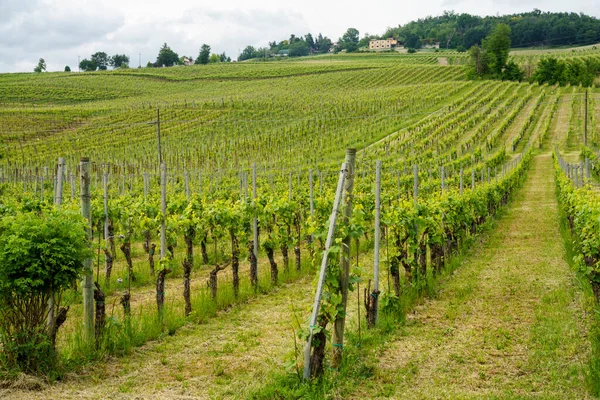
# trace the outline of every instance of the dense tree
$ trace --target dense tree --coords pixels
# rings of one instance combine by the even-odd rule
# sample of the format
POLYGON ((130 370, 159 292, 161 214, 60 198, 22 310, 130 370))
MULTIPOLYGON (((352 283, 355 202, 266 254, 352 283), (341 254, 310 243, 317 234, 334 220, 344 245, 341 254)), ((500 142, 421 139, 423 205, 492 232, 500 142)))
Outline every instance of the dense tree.
POLYGON ((195 61, 195 64, 200 64, 205 65, 209 63, 211 54, 211 48, 208 44, 203 44, 200 49, 199 54, 195 61))
POLYGON ((68 66, 65 66, 64 71, 65 72, 71 72, 71 70, 70 66, 66 65, 68 66))
POLYGON ((348 28, 346 32, 342 35, 341 41, 346 44, 353 43, 358 44, 359 40, 359 32, 357 29, 353 28, 348 28))
POLYGON ((545 83, 552 84, 568 85, 567 84, 573 85, 592 86, 597 75, 600 71, 600 62, 590 59, 585 61, 578 59, 559 60, 553 57, 540 59, 536 70, 531 79, 541 84, 545 83))
POLYGON ((468 14, 458 14, 452 11, 445 11, 441 16, 424 18, 393 28, 388 29, 381 37, 393 37, 401 41, 407 46, 406 41, 416 42, 415 34, 420 41, 435 39, 440 42, 441 47, 454 48, 462 47, 469 48, 474 45, 480 45, 483 38, 489 35, 494 27, 500 23, 507 24, 511 29, 511 41, 513 46, 520 47, 565 45, 577 44, 582 45, 597 43, 600 39, 600 19, 583 14, 571 13, 556 13, 544 12, 536 9, 531 12, 508 15, 480 17, 468 14))
POLYGON ((304 40, 311 51, 314 51, 315 49, 315 43, 313 38, 311 34, 309 33, 307 33, 304 38, 304 40))
POLYGON ((327 36, 323 37, 321 33, 320 32, 315 43, 316 48, 318 52, 323 53, 328 53, 332 46, 332 42, 327 36))
POLYGON ((510 38, 511 30, 507 24, 499 23, 492 31, 490 35, 483 40, 483 47, 489 56, 489 65, 491 72, 497 75, 501 74, 507 63, 510 50, 511 40, 510 38))
POLYGON ((511 60, 506 65, 502 72, 501 78, 504 80, 517 81, 523 81, 525 76, 524 72, 515 62, 511 60))
POLYGON ((92 54, 90 58, 91 61, 96 65, 97 69, 104 70, 106 70, 108 65, 110 61, 108 55, 104 52, 97 52, 93 54, 92 54))
POLYGON ((288 55, 291 57, 306 56, 309 54, 310 50, 309 45, 304 41, 299 41, 289 45, 289 51, 288 55))
POLYGON ((227 56, 225 52, 223 52, 223 53, 219 55, 220 59, 220 62, 231 62, 231 58, 227 56))
POLYGON ((79 64, 79 69, 82 71, 87 72, 96 71, 97 67, 96 63, 91 60, 87 59, 83 59, 79 64))
POLYGON ((485 51, 478 45, 475 45, 470 48, 469 52, 471 57, 471 64, 473 68, 474 74, 477 76, 483 76, 489 74, 489 63, 487 55, 485 51))
POLYGON ((114 68, 127 68, 129 64, 130 60, 130 59, 127 55, 123 54, 116 54, 109 58, 109 65, 113 67, 114 68))
POLYGON ((155 65, 158 66, 164 66, 168 67, 179 64, 179 58, 178 54, 171 49, 165 42, 159 51, 155 65))
POLYGON ((221 58, 218 54, 212 53, 209 59, 209 63, 217 63, 221 62, 221 58))
POLYGON ((46 63, 44 59, 42 58, 40 58, 37 65, 34 69, 34 72, 39 73, 46 71, 46 63))
POLYGON ((256 58, 258 55, 255 48, 254 47, 249 45, 242 52, 239 56, 238 59, 240 61, 247 60, 252 58, 256 58))

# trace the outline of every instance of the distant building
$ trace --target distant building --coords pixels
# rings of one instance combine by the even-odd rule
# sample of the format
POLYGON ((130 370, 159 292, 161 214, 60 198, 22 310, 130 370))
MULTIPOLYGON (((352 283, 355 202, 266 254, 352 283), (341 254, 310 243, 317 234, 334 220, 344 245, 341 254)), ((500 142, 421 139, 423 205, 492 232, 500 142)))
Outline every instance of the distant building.
POLYGON ((191 59, 187 57, 183 57, 183 61, 184 65, 189 66, 194 64, 194 60, 191 59))
POLYGON ((394 48, 398 45, 398 43, 395 39, 391 38, 387 39, 375 40, 370 40, 369 45, 369 49, 372 50, 388 50, 394 48))

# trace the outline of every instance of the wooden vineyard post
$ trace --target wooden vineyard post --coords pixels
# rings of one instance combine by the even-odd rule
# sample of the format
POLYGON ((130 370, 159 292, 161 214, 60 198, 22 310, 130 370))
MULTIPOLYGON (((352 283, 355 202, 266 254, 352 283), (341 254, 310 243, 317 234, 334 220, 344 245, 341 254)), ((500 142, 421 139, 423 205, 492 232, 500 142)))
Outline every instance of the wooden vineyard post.
POLYGON ((587 142, 588 124, 588 91, 586 88, 585 95, 585 103, 584 122, 584 146, 587 146, 587 142))
POLYGON ((161 212, 162 216, 161 227, 161 238, 160 259, 161 265, 159 273, 157 274, 156 289, 156 296, 159 320, 162 322, 163 318, 164 300, 164 287, 166 274, 172 271, 165 265, 167 241, 166 240, 166 230, 167 208, 166 200, 167 180, 167 173, 166 166, 163 162, 161 165, 161 212))
POLYGON ((590 172, 590 162, 589 158, 586 158, 585 160, 586 178, 586 179, 588 182, 589 183, 591 177, 590 172))
MULTIPOLYGON (((314 193, 313 180, 313 176, 312 169, 309 169, 309 197, 310 195, 309 203, 310 211, 310 215, 314 220, 314 193)), ((312 244, 314 241, 314 233, 311 233, 311 237, 310 239, 312 244)))
POLYGON ((65 163, 65 159, 61 157, 58 160, 58 164, 56 182, 55 197, 54 204, 60 207, 62 203, 63 197, 64 175, 65 163))
POLYGON ((163 162, 160 167, 161 201, 161 214, 162 212, 160 236, 160 260, 165 259, 166 255, 166 199, 167 179, 167 175, 166 166, 163 162))
POLYGON ((160 109, 157 109, 157 119, 156 123, 157 127, 157 132, 158 150, 158 154, 159 166, 160 164, 162 169, 163 160, 162 155, 161 142, 160 121, 160 109))
MULTIPOLYGON (((87 344, 91 345, 95 342, 94 323, 94 302, 92 257, 84 259, 83 285, 83 300, 84 322, 84 339, 87 344)), ((82 216, 88 221, 87 226, 87 235, 91 244, 91 208, 90 185, 90 165, 89 158, 85 157, 81 159, 80 167, 81 175, 81 208, 82 216)))
POLYGON ((148 175, 145 171, 143 174, 144 198, 146 199, 148 195, 148 175))
MULTIPOLYGON (((333 351, 331 364, 333 368, 339 368, 341 364, 343 352, 343 344, 348 296, 348 289, 350 269, 350 254, 351 238, 349 236, 342 238, 342 246, 340 254, 340 271, 339 280, 341 296, 341 303, 342 313, 338 312, 334 324, 334 330, 332 339, 333 351)), ((352 216, 353 204, 353 194, 355 167, 356 149, 347 149, 345 162, 347 166, 348 173, 344 183, 343 196, 342 196, 344 207, 342 218, 343 224, 348 224, 352 216)))
MULTIPOLYGON (((70 175, 70 179, 71 195, 71 199, 74 199, 75 197, 75 178, 73 173, 71 171, 70 175)), ((36 179, 36 183, 37 185, 37 181, 36 179)))
POLYGON ((463 168, 461 165, 460 170, 460 181, 459 192, 462 197, 463 193, 463 168))
POLYGON ((376 177, 375 200, 375 210, 374 233, 374 285, 373 292, 369 294, 369 298, 364 301, 369 305, 367 311, 367 323, 369 327, 377 326, 378 320, 378 297, 380 293, 379 287, 380 263, 379 255, 380 251, 380 213, 381 201, 380 197, 381 187, 381 160, 376 160, 376 177))
MULTIPOLYGON (((258 288, 258 247, 258 242, 259 238, 258 233, 258 220, 257 215, 255 209, 253 220, 253 261, 251 264, 251 269, 250 273, 251 277, 251 284, 256 288, 258 288)), ((252 179, 253 201, 256 207, 257 191, 257 176, 256 165, 254 162, 252 172, 252 179)))
POLYGON ((187 171, 185 171, 184 174, 184 186, 186 198, 188 202, 190 201, 190 197, 189 180, 189 176, 187 171))
POLYGON ((443 193, 445 189, 445 173, 444 166, 441 166, 441 192, 443 193))
MULTIPOLYGON (((329 219, 329 223, 328 232, 322 257, 318 283, 309 327, 309 334, 305 345, 304 354, 304 379, 309 379, 311 376, 311 366, 313 358, 321 357, 324 355, 320 354, 311 356, 312 343, 314 330, 317 326, 317 320, 320 308, 321 299, 326 276, 327 266, 327 262, 329 250, 333 243, 336 223, 341 199, 341 195, 346 174, 347 167, 345 163, 342 165, 339 177, 331 215, 329 219)), ((324 350, 324 342, 320 345, 324 350)), ((322 338, 327 339, 323 333, 322 338)))
POLYGON ((415 165, 414 168, 414 175, 413 194, 413 198, 415 206, 416 207, 418 199, 418 187, 419 183, 418 174, 418 165, 415 165))
MULTIPOLYGON (((62 202, 63 188, 63 181, 65 162, 65 158, 58 158, 57 179, 57 184, 54 202, 57 209, 61 206, 62 202)), ((47 321, 48 331, 53 342, 55 341, 55 336, 54 338, 56 319, 55 312, 56 308, 55 303, 55 294, 52 290, 48 303, 48 314, 47 321)))

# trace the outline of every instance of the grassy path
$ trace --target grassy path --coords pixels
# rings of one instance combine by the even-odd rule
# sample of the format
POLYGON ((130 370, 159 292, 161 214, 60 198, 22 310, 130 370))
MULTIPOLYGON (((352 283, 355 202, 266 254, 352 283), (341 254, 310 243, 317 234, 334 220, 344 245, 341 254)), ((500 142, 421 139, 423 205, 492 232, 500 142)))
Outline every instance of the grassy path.
POLYGON ((574 274, 564 260, 565 252, 559 229, 559 220, 554 190, 552 158, 548 153, 533 159, 531 170, 524 187, 488 239, 473 249, 463 264, 443 287, 439 297, 417 308, 410 318, 402 335, 381 350, 379 367, 375 376, 350 397, 358 399, 374 397, 412 399, 435 398, 540 398, 589 399, 586 384, 587 359, 590 353, 584 307, 584 299, 575 282, 574 274))
POLYGON ((68 376, 65 382, 60 382, 36 392, 17 390, 0 390, 0 399, 147 399, 176 399, 187 398, 200 399, 245 398, 247 392, 261 385, 269 371, 283 369, 288 354, 293 353, 296 318, 303 323, 307 318, 307 311, 313 295, 312 279, 307 277, 295 283, 283 285, 274 292, 252 299, 247 303, 236 306, 201 325, 190 325, 181 329, 173 336, 168 336, 160 342, 153 342, 134 350, 132 355, 99 363, 76 375, 68 376))

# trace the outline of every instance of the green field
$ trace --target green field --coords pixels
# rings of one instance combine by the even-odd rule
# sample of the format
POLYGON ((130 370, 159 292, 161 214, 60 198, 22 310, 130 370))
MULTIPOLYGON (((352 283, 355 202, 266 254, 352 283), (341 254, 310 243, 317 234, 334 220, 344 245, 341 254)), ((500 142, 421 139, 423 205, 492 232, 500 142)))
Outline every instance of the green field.
MULTIPOLYGON (((0 251, 0 263, 10 261, 8 232, 19 232, 19 218, 81 213, 81 157, 90 158, 92 276, 105 293, 106 321, 94 346, 86 345, 81 285, 60 290, 61 306, 71 306, 56 339, 57 364, 49 379, 31 370, 21 375, 0 357, 0 397, 13 398, 443 398, 595 398, 600 392, 600 335, 596 297, 600 296, 599 198, 600 90, 465 78, 467 55, 454 52, 426 52, 414 54, 340 54, 274 62, 252 62, 83 73, 0 74, 0 251), (303 352, 322 254, 329 254, 328 271, 318 323, 326 334, 323 377, 309 384, 302 380, 303 352), (343 179, 353 179, 352 207, 346 217, 339 216, 332 249, 324 251, 340 169, 348 148, 356 149, 356 162, 343 179), (371 294, 376 246, 376 161, 381 161, 381 245, 378 250, 380 293, 371 294), (587 159, 591 170, 581 186, 562 172, 587 159), (365 297, 379 299, 380 314, 377 327, 367 328, 365 297), (332 326, 345 316, 345 336, 340 344, 332 326), (351 290, 345 307, 343 285, 346 266, 351 290), (157 131, 159 125, 165 174, 161 177, 157 131), (59 156, 67 161, 61 178, 56 173, 59 156), (121 305, 124 292, 130 294, 130 313, 121 305), (252 262, 256 220, 257 262, 252 262), (344 350, 341 365, 331 355, 344 350)), ((538 51, 520 51, 512 55, 520 65, 538 62, 538 51)), ((556 52, 561 57, 598 57, 598 49, 587 48, 577 52, 556 52)), ((0 311, 0 322, 12 319, 5 300, 0 311)), ((0 294, 19 297, 0 286, 0 294)), ((321 343, 313 341, 313 356, 321 343)))

